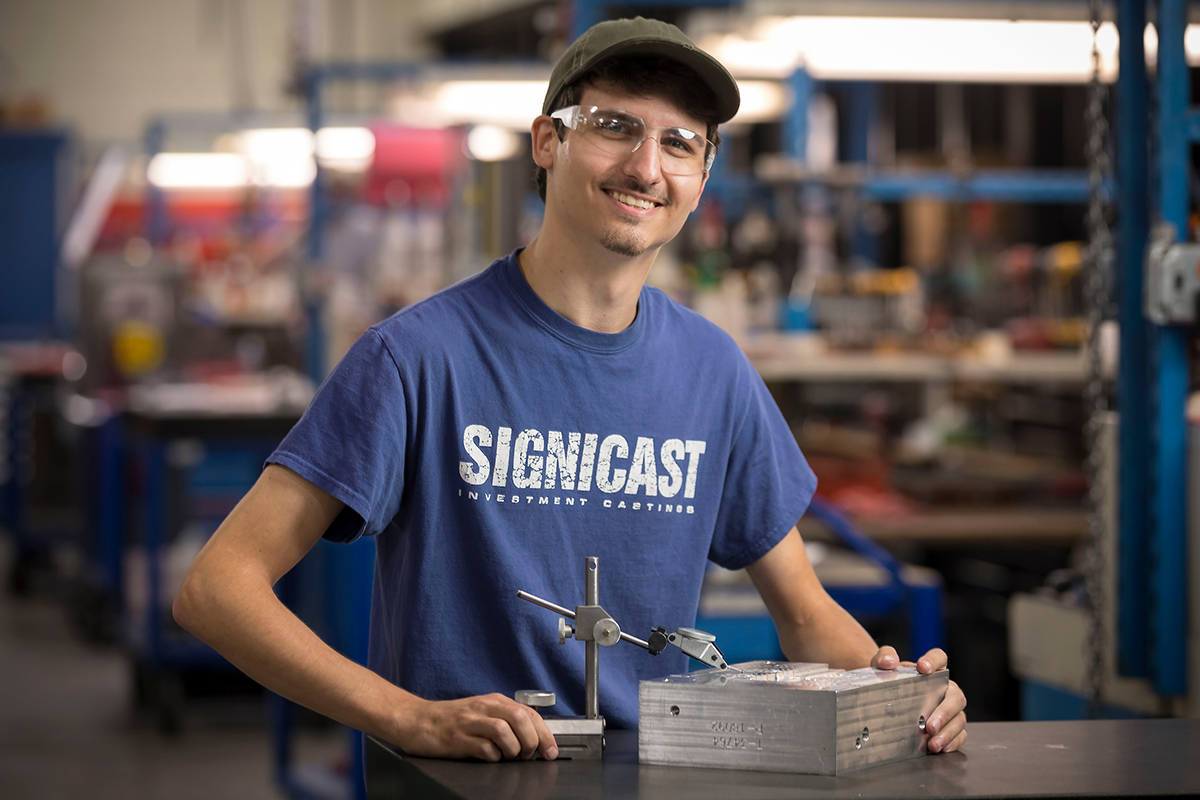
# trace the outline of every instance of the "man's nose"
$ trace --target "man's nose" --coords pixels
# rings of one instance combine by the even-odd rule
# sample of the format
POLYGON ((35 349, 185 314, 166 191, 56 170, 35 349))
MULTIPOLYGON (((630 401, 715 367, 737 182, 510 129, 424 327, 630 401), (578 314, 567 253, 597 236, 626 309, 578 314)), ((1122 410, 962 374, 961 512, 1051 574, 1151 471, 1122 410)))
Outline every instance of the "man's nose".
POLYGON ((648 137, 635 147, 633 151, 625 161, 624 170, 627 174, 637 178, 641 183, 648 185, 657 183, 661 178, 661 154, 658 140, 652 137, 648 137))

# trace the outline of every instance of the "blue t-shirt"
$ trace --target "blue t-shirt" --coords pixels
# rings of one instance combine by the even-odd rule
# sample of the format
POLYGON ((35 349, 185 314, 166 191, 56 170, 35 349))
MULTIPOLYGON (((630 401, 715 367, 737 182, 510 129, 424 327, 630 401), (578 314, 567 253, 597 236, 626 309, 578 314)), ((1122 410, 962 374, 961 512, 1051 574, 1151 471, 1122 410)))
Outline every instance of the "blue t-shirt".
MULTIPOLYGON (((369 668, 417 696, 437 700, 531 688, 557 692, 556 714, 584 713, 584 644, 573 640, 558 646, 556 614, 516 598, 518 588, 571 609, 585 602, 585 557, 599 556, 599 602, 624 630, 645 640, 653 626, 693 626, 707 559, 732 570, 747 566, 775 546, 804 513, 817 483, 764 383, 729 336, 653 288, 642 288, 635 322, 619 334, 603 334, 576 326, 548 307, 525 282, 514 253, 480 274, 400 312, 365 332, 326 380, 304 415, 269 460, 290 468, 347 505, 325 536, 335 542, 376 535, 377 553, 370 626, 369 668)), ((637 727, 639 680, 688 670, 688 658, 671 646, 658 657, 625 642, 600 650, 600 710, 612 727, 637 727)))

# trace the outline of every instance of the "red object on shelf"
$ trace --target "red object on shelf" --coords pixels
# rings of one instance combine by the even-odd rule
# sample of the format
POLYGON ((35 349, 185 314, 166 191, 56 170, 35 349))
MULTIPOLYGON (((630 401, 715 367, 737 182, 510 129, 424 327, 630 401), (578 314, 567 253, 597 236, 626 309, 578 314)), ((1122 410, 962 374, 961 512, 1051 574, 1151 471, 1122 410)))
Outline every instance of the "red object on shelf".
POLYGON ((450 181, 465 159, 462 147, 462 132, 458 129, 421 129, 376 124, 372 129, 375 139, 375 153, 363 191, 363 198, 368 202, 385 205, 444 207, 450 192, 450 181))

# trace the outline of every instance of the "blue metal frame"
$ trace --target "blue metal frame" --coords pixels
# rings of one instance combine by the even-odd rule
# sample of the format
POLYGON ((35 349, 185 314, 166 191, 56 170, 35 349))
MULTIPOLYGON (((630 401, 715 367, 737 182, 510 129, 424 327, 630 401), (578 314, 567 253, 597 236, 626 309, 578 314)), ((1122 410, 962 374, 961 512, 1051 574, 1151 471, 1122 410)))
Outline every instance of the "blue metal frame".
POLYGON ((608 0, 568 0, 572 13, 570 31, 570 40, 573 41, 593 25, 610 18, 609 9, 613 7, 628 9, 643 6, 651 8, 667 8, 672 7, 689 9, 699 7, 726 7, 740 4, 740 0, 627 0, 623 2, 612 2, 608 0))
POLYGON ((0 254, 0 340, 37 340, 66 335, 68 331, 59 306, 59 246, 67 205, 74 189, 70 167, 71 138, 61 130, 28 132, 0 130, 0 240, 3 244, 0 254))
MULTIPOLYGON (((1148 675, 1148 628, 1145 624, 1148 602, 1148 549, 1150 472, 1145 469, 1150 453, 1146 433, 1151 427, 1150 405, 1145 389, 1151 382, 1150 364, 1140 357, 1120 358, 1116 392, 1119 415, 1119 523, 1116 559, 1119 592, 1115 602, 1117 618, 1115 644, 1118 673, 1140 677, 1148 675)), ((1118 74, 1115 125, 1117 148, 1117 207, 1120 212, 1117 240, 1120 353, 1137 354, 1149 352, 1150 326, 1144 315, 1143 256, 1148 238, 1149 218, 1148 150, 1146 132, 1149 123, 1147 104, 1148 81, 1144 69, 1124 69, 1118 74)), ((1119 31, 1143 31, 1147 22, 1144 0, 1120 0, 1117 10, 1119 31)), ((1120 64, 1145 64, 1143 36, 1120 36, 1120 64)))
POLYGON ((29 547, 27 540, 27 513, 24 500, 23 444, 26 437, 25 422, 28 414, 26 394, 21 387, 19 378, 15 377, 8 384, 6 413, 8 446, 8 479, 5 485, 6 503, 6 522, 18 560, 29 547))
MULTIPOLYGON (((1151 338, 1155 393, 1153 399, 1154 421, 1150 581, 1151 673, 1156 691, 1168 695, 1181 695, 1187 692, 1187 541, 1186 518, 1187 496, 1187 432, 1185 409, 1189 383, 1189 361, 1192 330, 1182 326, 1158 326, 1151 338)), ((1184 48, 1187 0, 1160 0, 1158 11, 1158 120, 1159 218, 1174 226, 1180 239, 1188 239, 1188 218, 1191 182, 1189 123, 1190 79, 1184 48)))
POLYGON ((14 535, 15 518, 18 486, 16 475, 17 457, 15 443, 17 430, 13 416, 15 382, 13 377, 0 372, 0 405, 4 410, 2 415, 4 423, 3 439, 4 445, 0 449, 4 456, 4 467, 0 472, 0 526, 7 531, 10 537, 14 535))
POLYGON ((792 106, 782 120, 782 153, 798 159, 806 158, 809 129, 808 111, 815 93, 815 83, 809 74, 803 67, 799 67, 791 75, 788 83, 793 99, 792 106))
MULTIPOLYGON (((147 180, 146 185, 146 228, 147 240, 157 247, 166 243, 170 234, 170 223, 165 192, 147 180)), ((166 141, 167 125, 163 119, 154 119, 148 124, 143 136, 143 148, 148 164, 153 157, 162 151, 166 141)))
MULTIPOLYGON (((870 139, 880 103, 880 91, 878 82, 852 81, 843 84, 847 100, 843 114, 846 129, 845 148, 840 160, 846 163, 867 165, 870 160, 870 139)), ((880 263, 881 246, 880 237, 865 230, 861 224, 861 214, 855 214, 849 246, 853 262, 865 263, 878 267, 880 263)), ((869 187, 864 196, 868 200, 876 199, 869 187)))
POLYGON ((119 617, 122 601, 122 559, 124 546, 125 514, 125 448, 121 414, 113 414, 101 422, 94 431, 94 442, 91 456, 95 472, 94 494, 89 504, 93 517, 85 523, 92 533, 93 540, 89 549, 91 576, 107 601, 119 617))
POLYGON ((1063 171, 978 170, 965 177, 942 171, 925 171, 876 173, 868 176, 862 189, 867 196, 880 201, 899 201, 914 195, 934 196, 961 201, 989 200, 999 202, 1044 203, 1085 203, 1088 195, 1086 174, 1078 171, 1063 171))

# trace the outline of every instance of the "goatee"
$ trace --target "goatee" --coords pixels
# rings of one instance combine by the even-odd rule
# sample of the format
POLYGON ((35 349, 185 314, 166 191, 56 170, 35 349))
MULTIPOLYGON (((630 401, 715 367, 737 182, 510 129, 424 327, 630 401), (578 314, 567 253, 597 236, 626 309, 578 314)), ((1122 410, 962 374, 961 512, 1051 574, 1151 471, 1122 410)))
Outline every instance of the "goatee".
POLYGON ((609 229, 602 237, 601 244, 608 250, 622 256, 633 258, 641 255, 648 249, 642 239, 632 232, 618 231, 609 229))

